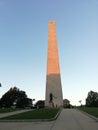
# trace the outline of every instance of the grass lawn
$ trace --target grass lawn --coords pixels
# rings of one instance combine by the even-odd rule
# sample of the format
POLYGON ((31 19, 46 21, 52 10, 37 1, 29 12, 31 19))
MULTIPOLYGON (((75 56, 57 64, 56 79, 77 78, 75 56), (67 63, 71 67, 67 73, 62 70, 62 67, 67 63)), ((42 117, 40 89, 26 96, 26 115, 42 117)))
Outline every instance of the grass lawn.
POLYGON ((0 108, 0 113, 5 113, 15 111, 20 109, 7 108, 0 108))
POLYGON ((98 107, 80 107, 79 109, 92 115, 98 118, 98 107))
POLYGON ((38 109, 34 110, 26 112, 19 114, 6 117, 0 119, 9 119, 11 120, 16 119, 14 120, 21 119, 50 119, 54 117, 55 117, 59 110, 60 109, 38 109))

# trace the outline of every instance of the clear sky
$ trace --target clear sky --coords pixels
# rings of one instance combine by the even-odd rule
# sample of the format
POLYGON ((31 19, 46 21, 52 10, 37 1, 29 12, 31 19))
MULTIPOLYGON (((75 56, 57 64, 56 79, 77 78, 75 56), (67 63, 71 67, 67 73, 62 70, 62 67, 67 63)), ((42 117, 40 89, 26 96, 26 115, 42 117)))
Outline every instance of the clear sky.
POLYGON ((48 21, 52 19, 56 21, 56 27, 58 44, 61 75, 63 95, 64 100, 66 98, 70 100, 73 105, 77 105, 79 100, 82 100, 82 103, 85 103, 85 99, 89 91, 92 90, 98 92, 98 0, 0 0, 0 82, 2 83, 2 87, 0 89, 0 97, 11 87, 15 86, 22 90, 26 91, 28 97, 37 99, 35 100, 45 99, 46 75, 47 46, 48 40, 48 21))

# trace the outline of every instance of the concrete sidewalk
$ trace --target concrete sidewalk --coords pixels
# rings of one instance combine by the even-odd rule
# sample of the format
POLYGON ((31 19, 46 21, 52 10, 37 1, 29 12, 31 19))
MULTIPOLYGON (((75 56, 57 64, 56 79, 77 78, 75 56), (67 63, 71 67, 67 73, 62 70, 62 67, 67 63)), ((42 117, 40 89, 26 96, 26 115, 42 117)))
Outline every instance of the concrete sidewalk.
POLYGON ((63 109, 62 113, 60 115, 56 121, 55 122, 53 126, 52 130, 98 130, 98 122, 97 122, 91 118, 79 111, 75 109, 63 109))
POLYGON ((0 118, 13 115, 25 112, 33 110, 31 109, 26 109, 24 110, 19 110, 11 112, 5 113, 0 113, 0 118))
POLYGON ((98 122, 97 122, 83 113, 77 110, 73 109, 63 109, 59 116, 57 120, 48 122, 0 122, 0 130, 98 130, 98 122))

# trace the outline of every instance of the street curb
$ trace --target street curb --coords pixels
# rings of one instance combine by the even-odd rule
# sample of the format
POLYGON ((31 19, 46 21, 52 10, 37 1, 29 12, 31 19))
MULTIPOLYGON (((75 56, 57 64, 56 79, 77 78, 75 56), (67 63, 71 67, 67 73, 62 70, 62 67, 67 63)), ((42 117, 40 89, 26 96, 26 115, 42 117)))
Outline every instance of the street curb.
POLYGON ((88 113, 78 109, 75 109, 83 113, 89 117, 93 119, 97 122, 98 122, 98 118, 97 118, 94 116, 88 113))
POLYGON ((28 119, 24 120, 26 119, 20 120, 4 120, 0 119, 0 122, 44 122, 53 121, 57 119, 60 114, 62 110, 61 108, 56 115, 56 116, 50 119, 30 119, 26 120, 28 119))

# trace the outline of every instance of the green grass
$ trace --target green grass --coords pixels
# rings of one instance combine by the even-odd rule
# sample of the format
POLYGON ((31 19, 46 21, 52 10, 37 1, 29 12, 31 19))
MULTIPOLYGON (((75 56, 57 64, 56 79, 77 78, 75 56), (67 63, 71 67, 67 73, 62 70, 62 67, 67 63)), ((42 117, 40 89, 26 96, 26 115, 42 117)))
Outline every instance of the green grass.
POLYGON ((92 115, 98 118, 98 107, 80 107, 79 109, 92 115))
POLYGON ((0 113, 5 113, 15 111, 20 109, 7 108, 0 108, 0 113))
POLYGON ((9 119, 11 120, 16 119, 14 120, 20 119, 18 120, 23 119, 50 119, 54 117, 55 117, 59 110, 60 109, 37 109, 39 110, 34 110, 27 112, 26 112, 19 114, 6 117, 0 119, 9 119))

